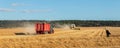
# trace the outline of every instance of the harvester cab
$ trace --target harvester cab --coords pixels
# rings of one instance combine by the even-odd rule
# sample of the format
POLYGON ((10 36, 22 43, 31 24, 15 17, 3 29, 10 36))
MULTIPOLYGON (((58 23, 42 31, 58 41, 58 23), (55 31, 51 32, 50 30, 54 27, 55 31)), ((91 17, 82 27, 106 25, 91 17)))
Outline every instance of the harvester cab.
POLYGON ((75 24, 70 24, 70 29, 76 30, 80 30, 80 28, 78 26, 77 28, 75 24))
POLYGON ((46 22, 42 23, 36 23, 35 25, 36 33, 39 34, 50 34, 54 33, 53 27, 52 24, 48 23, 44 23, 46 22))
POLYGON ((75 24, 71 24, 70 27, 70 29, 72 29, 76 27, 76 25, 75 24))

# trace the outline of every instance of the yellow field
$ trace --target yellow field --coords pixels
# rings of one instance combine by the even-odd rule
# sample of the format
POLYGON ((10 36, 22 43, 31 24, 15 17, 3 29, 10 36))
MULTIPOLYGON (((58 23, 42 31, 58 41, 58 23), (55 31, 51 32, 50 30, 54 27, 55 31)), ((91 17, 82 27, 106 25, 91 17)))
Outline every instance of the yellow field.
POLYGON ((20 32, 36 32, 33 30, 35 29, 31 28, 28 29, 27 27, 27 31, 25 28, 18 28, 4 29, 0 29, 0 48, 120 48, 120 27, 107 27, 111 33, 111 36, 110 37, 106 37, 105 27, 80 27, 81 30, 73 30, 67 29, 57 28, 53 29, 55 30, 55 33, 53 34, 37 35, 16 35, 13 33, 20 32), (34 29, 32 30, 30 29, 34 29))

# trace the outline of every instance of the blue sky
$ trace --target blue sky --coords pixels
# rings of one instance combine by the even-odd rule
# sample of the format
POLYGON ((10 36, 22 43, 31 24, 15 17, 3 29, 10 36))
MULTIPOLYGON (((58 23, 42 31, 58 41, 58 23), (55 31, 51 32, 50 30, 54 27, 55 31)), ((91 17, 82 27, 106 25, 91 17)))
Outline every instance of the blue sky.
POLYGON ((120 0, 0 0, 0 20, 120 20, 120 0))

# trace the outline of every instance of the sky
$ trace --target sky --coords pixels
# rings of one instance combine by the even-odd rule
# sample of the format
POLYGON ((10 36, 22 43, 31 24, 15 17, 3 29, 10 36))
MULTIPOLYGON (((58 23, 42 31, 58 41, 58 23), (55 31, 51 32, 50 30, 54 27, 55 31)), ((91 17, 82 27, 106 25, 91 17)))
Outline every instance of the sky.
POLYGON ((0 20, 120 20, 120 0, 0 0, 0 20))

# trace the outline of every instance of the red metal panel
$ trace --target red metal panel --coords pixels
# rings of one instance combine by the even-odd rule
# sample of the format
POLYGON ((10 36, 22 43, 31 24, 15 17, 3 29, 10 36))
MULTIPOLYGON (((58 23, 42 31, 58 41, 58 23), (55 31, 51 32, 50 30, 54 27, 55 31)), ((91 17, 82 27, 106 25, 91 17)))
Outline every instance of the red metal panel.
POLYGON ((44 25, 43 24, 39 24, 42 25, 40 27, 40 31, 44 31, 44 25))
POLYGON ((36 23, 35 27, 36 29, 36 33, 39 33, 37 34, 50 31, 50 24, 46 23, 36 23))
POLYGON ((40 30, 39 29, 39 25, 38 27, 39 23, 36 23, 35 28, 36 26, 36 31, 40 30))
POLYGON ((44 31, 50 31, 50 24, 44 24, 44 31))
POLYGON ((44 28, 43 24, 37 23, 36 24, 36 31, 43 31, 43 26, 44 28))
POLYGON ((39 27, 41 26, 39 22, 38 26, 38 30, 39 32, 41 28, 39 27))

